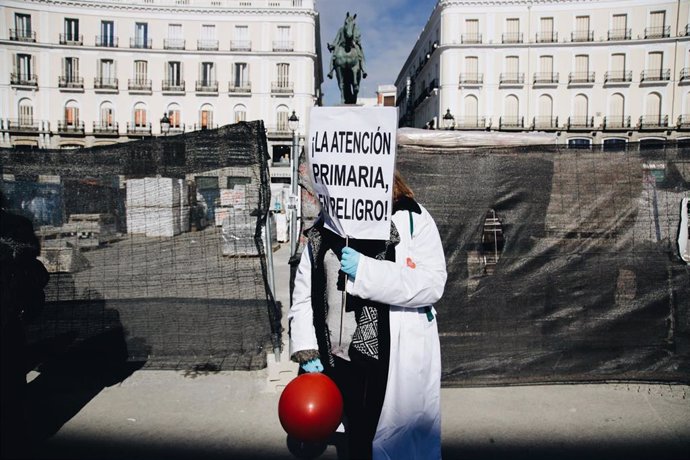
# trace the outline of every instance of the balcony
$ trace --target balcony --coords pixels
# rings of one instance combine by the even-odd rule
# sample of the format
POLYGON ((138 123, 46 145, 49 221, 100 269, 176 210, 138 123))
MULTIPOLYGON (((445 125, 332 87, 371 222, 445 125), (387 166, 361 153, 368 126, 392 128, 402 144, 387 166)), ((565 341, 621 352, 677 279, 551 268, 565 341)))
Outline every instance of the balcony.
POLYGON ((94 136, 119 136, 119 125, 117 122, 113 123, 101 122, 93 122, 93 132, 92 130, 94 136))
POLYGON ((558 41, 558 32, 550 31, 548 32, 541 32, 536 34, 535 38, 535 42, 540 43, 557 43, 558 41))
POLYGON ((197 42, 197 50, 208 51, 217 51, 219 48, 219 41, 214 39, 198 39, 197 42))
POLYGON ((647 82, 670 81, 670 69, 651 69, 649 70, 642 70, 640 77, 640 83, 647 82))
POLYGON ((679 82, 681 82, 686 83, 690 81, 690 68, 686 67, 686 68, 681 69, 679 76, 679 82))
POLYGON ((63 45, 82 46, 83 44, 83 35, 68 34, 60 33, 59 36, 59 44, 63 45))
POLYGON ((575 31, 571 33, 571 42, 590 42, 594 41, 594 30, 581 30, 579 31, 575 31))
POLYGON ((558 117, 544 116, 537 116, 533 118, 532 124, 532 128, 536 130, 553 130, 558 129, 558 117))
POLYGON ((30 30, 24 29, 10 29, 9 37, 11 41, 32 42, 36 42, 36 32, 30 30))
POLYGON ((163 40, 164 49, 169 50, 184 50, 186 43, 185 39, 177 38, 168 38, 163 40))
POLYGON ((520 130, 524 129, 524 117, 518 116, 504 116, 499 118, 499 130, 520 130))
POLYGON ((682 130, 690 130, 690 115, 684 114, 680 115, 679 116, 677 122, 677 129, 682 130))
POLYGON ((152 92, 152 80, 140 79, 128 79, 128 90, 132 92, 143 92, 148 93, 152 92))
POLYGON ((133 37, 131 38, 130 39, 130 48, 141 49, 151 49, 152 47, 152 40, 151 38, 143 39, 145 38, 133 37))
POLYGON ((469 34, 461 34, 461 43, 464 44, 481 44, 483 39, 482 34, 476 33, 473 33, 469 34))
POLYGON ((288 95, 292 95, 294 92, 294 85, 292 82, 276 81, 271 82, 271 94, 288 95))
POLYGON ((152 136, 152 130, 151 123, 137 123, 127 122, 127 135, 132 136, 152 136))
POLYGON ((294 51, 294 41, 273 41, 272 46, 273 51, 276 52, 290 52, 294 51))
POLYGON ((593 84, 595 81, 595 72, 570 72, 569 77, 568 84, 593 84))
POLYGON ((520 85, 524 84, 524 73, 501 73, 499 76, 499 84, 504 85, 514 85, 512 84, 520 85))
POLYGON ((218 81, 202 80, 197 80, 196 82, 195 89, 197 93, 208 94, 218 94, 218 81))
POLYGON ((230 51, 251 51, 251 41, 249 40, 231 40, 230 43, 230 51))
POLYGON ((461 73, 459 76, 459 86, 477 86, 483 84, 483 73, 461 73))
POLYGON ((114 48, 118 47, 118 37, 109 35, 104 36, 96 36, 95 41, 95 47, 105 47, 114 48))
POLYGON ((502 34, 502 43, 507 44, 523 43, 523 33, 519 32, 514 32, 510 33, 506 33, 502 34))
POLYGON ((11 77, 10 81, 11 85, 16 86, 33 87, 37 88, 38 86, 37 79, 37 75, 33 74, 15 73, 11 73, 11 77))
POLYGON ((117 91, 119 87, 119 81, 117 78, 105 77, 94 77, 94 89, 104 91, 117 91))
POLYGON ((172 125, 170 126, 168 134, 171 135, 181 134, 185 132, 185 124, 179 124, 175 126, 172 125))
POLYGON ((65 136, 84 136, 85 134, 84 122, 82 121, 72 122, 64 120, 58 121, 58 126, 57 130, 58 134, 65 136))
POLYGON ((59 76, 58 85, 59 89, 64 90, 71 90, 84 91, 84 78, 82 77, 70 76, 66 76, 62 75, 64 76, 59 76))
POLYGON ((584 129, 585 130, 592 129, 594 126, 594 117, 582 116, 574 116, 572 117, 568 117, 566 128, 569 130, 580 130, 584 129))
POLYGON ((288 123, 280 123, 276 125, 267 126, 266 130, 269 137, 275 137, 292 138, 292 132, 289 128, 288 123))
POLYGON ((668 127, 668 115, 644 115, 640 116, 638 126, 640 130, 647 129, 663 129, 668 127))
POLYGON ((631 40, 631 28, 625 29, 609 29, 607 35, 607 41, 631 40))
POLYGON ((219 125, 212 123, 196 123, 192 126, 194 131, 206 130, 217 129, 219 125))
POLYGON ((162 80, 162 91, 166 93, 185 93, 185 80, 162 80))
POLYGON ((658 26, 656 27, 649 27, 645 28, 644 33, 644 38, 647 39, 666 38, 670 37, 670 26, 658 26))
POLYGON ((619 70, 621 71, 609 71, 605 72, 604 77, 604 84, 619 83, 630 83, 632 80, 632 71, 619 70))
POLYGON ((559 74, 552 72, 536 72, 533 77, 533 84, 537 85, 542 84, 557 84, 559 80, 559 74))
POLYGON ((47 121, 34 121, 33 118, 22 118, 18 119, 7 119, 2 129, 14 133, 27 135, 34 134, 38 134, 41 132, 49 131, 49 125, 47 121))
POLYGON ((251 95, 251 82, 240 82, 242 83, 229 82, 228 87, 228 93, 232 95, 251 95))
POLYGON ((459 130, 475 130, 479 129, 482 130, 486 128, 486 117, 456 117, 455 122, 454 129, 459 130))
POLYGON ((631 116, 606 116, 603 118, 602 129, 610 131, 613 130, 626 130, 631 128, 631 116))

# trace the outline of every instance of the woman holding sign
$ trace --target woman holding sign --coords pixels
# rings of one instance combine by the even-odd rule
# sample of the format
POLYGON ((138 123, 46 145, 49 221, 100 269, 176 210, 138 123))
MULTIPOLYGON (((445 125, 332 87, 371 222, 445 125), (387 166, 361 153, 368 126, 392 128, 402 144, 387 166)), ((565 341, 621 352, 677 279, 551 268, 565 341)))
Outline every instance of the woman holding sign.
POLYGON ((388 240, 346 240, 324 227, 322 218, 307 232, 308 244, 303 252, 296 276, 291 309, 288 315, 291 357, 300 364, 303 372, 324 372, 336 382, 343 396, 350 458, 401 459, 431 459, 441 457, 440 406, 440 349, 435 310, 432 305, 442 297, 446 278, 445 259, 438 230, 430 214, 414 200, 412 192, 396 170, 393 191, 393 216, 388 240))

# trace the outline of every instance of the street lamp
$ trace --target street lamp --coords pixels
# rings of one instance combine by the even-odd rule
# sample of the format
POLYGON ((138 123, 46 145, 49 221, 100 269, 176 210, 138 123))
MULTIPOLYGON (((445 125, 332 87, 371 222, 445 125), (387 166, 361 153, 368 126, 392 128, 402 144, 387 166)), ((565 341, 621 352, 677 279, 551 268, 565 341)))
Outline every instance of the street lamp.
POLYGON ((454 125, 454 117, 451 113, 449 108, 446 113, 443 117, 444 128, 447 130, 453 129, 454 125))
POLYGON ((293 133, 291 156, 291 187, 290 208, 291 212, 290 217, 290 238, 291 256, 295 255, 297 250, 298 228, 297 219, 298 221, 298 205, 299 201, 298 192, 298 169, 299 165, 298 144, 298 134, 297 130, 299 126, 299 119, 296 115, 294 109, 288 120, 288 127, 293 133))
POLYGON ((167 136, 169 132, 170 128, 170 120, 165 112, 163 116, 160 120, 161 132, 161 133, 167 136))

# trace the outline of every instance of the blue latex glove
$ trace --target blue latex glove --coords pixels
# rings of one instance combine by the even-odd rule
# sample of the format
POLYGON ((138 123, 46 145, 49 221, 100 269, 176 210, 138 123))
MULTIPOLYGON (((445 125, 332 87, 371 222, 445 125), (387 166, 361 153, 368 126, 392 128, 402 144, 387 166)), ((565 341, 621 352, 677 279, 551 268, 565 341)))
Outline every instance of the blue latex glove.
POLYGON ((344 247, 342 251, 341 264, 341 270, 353 279, 355 278, 360 257, 360 253, 350 247, 344 247))
POLYGON ((322 372, 324 368, 319 358, 315 358, 300 365, 305 372, 309 373, 318 372, 322 372))

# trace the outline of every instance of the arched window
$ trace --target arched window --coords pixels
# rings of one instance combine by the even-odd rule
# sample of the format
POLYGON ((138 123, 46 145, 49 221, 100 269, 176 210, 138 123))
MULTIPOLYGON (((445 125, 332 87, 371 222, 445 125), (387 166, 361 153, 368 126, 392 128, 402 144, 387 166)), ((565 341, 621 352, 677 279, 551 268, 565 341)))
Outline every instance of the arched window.
POLYGON ((518 127, 522 125, 521 120, 519 116, 519 100, 517 96, 511 94, 511 95, 506 96, 504 104, 504 116, 501 122, 502 126, 518 127))
POLYGON ((289 131, 288 123, 289 111, 288 107, 284 105, 277 106, 276 119, 277 131, 289 131))
POLYGON ((99 111, 99 126, 102 128, 110 128, 114 126, 114 109, 112 103, 109 101, 105 101, 101 103, 99 111))
POLYGON ((627 126, 625 119, 625 100, 623 95, 619 93, 614 93, 611 97, 609 104, 609 113, 606 119, 606 126, 611 127, 623 127, 627 126))
POLYGON ((201 130, 209 129, 213 129, 213 106, 210 104, 203 104, 200 109, 199 116, 199 125, 201 130))
POLYGON ((133 122, 135 127, 140 128, 147 127, 149 123, 147 121, 148 119, 146 106, 143 102, 139 102, 134 105, 133 116, 133 122))
POLYGON ((234 107, 233 111, 234 113, 234 119, 235 123, 246 121, 246 107, 242 104, 238 104, 234 107))
POLYGON ((591 125, 588 114, 588 99, 586 95, 582 94, 579 94, 574 97, 573 112, 574 114, 570 121, 570 125, 573 126, 587 127, 591 125))
POLYGON ((181 110, 179 104, 175 103, 170 103, 166 110, 166 114, 170 122, 170 129, 180 129, 182 125, 181 122, 181 110))
POLYGON ((66 127, 77 127, 79 124, 79 107, 77 102, 73 100, 69 100, 65 105, 64 114, 64 123, 66 127))
POLYGON ((556 128, 556 121, 553 116, 553 100, 551 96, 546 94, 542 94, 538 100, 538 115, 535 120, 535 128, 556 128))
POLYGON ((649 93, 646 98, 646 104, 645 115, 651 118, 651 119, 660 117, 661 111, 661 95, 657 93, 649 93))
POLYGON ((33 104, 31 100, 27 98, 24 98, 19 101, 18 106, 18 121, 20 126, 33 126, 33 104))

